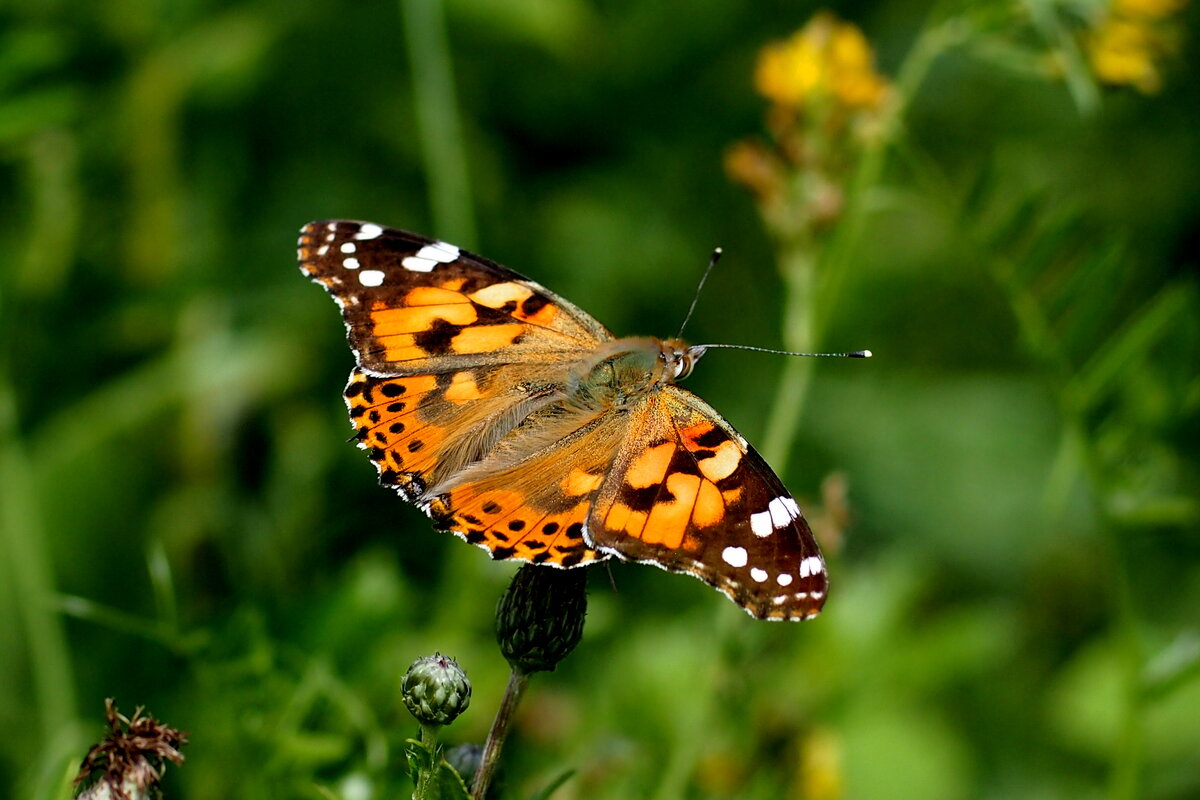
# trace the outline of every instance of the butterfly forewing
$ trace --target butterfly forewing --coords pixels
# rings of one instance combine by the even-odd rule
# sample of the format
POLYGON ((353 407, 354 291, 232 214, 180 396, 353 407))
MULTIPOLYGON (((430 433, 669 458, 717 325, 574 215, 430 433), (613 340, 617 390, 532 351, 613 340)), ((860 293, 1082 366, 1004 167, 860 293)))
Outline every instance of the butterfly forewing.
POLYGON ((651 354, 649 364, 657 364, 657 339, 617 340, 587 313, 517 273, 447 243, 369 223, 324 220, 303 227, 299 243, 300 269, 332 294, 340 306, 357 364, 344 394, 359 445, 368 451, 382 482, 422 509, 442 528, 488 550, 494 556, 568 568, 611 556, 652 564, 706 580, 758 619, 805 619, 820 611, 828 587, 819 549, 796 504, 761 457, 709 405, 666 380, 641 384, 618 370, 604 372, 610 356, 651 354))
POLYGON ((368 223, 323 220, 303 227, 299 241, 300 269, 326 288, 341 306, 350 343, 362 368, 376 375, 419 374, 506 363, 562 362, 572 360, 611 336, 597 321, 537 284, 497 264, 440 241, 368 223))

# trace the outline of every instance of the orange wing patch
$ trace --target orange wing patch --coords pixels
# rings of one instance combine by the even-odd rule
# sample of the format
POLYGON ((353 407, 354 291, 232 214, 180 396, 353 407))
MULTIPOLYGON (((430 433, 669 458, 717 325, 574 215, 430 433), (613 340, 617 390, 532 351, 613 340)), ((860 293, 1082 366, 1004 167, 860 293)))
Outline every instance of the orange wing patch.
POLYGON ((696 442, 694 437, 704 435, 698 430, 680 432, 679 437, 645 447, 630 462, 624 473, 615 500, 604 515, 604 527, 647 544, 678 550, 694 549, 695 539, 687 534, 694 528, 707 528, 720 524, 726 517, 727 500, 736 499, 738 489, 729 490, 732 494, 728 499, 717 484, 735 471, 742 458, 735 443, 727 440, 714 450, 708 450, 696 442))
POLYGON ((550 326, 559 314, 558 308, 546 302, 529 285, 515 282, 503 282, 486 287, 471 294, 469 299, 488 308, 498 309, 511 304, 511 315, 520 320, 540 326, 550 326))
POLYGON ((439 392, 436 376, 415 376, 377 381, 355 370, 345 392, 346 401, 362 447, 369 449, 384 482, 397 486, 409 497, 422 491, 416 478, 429 470, 436 461, 436 453, 446 437, 446 430, 430 424, 422 418, 420 410, 431 394, 439 392))
POLYGON ((468 483, 434 499, 429 504, 429 513, 440 526, 457 534, 470 543, 482 546, 497 560, 513 558, 534 563, 565 567, 572 567, 595 560, 599 554, 584 542, 584 532, 591 501, 582 501, 555 511, 542 510, 522 491, 514 489, 486 489, 468 483))
POLYGON ((474 307, 470 302, 413 305, 393 309, 381 303, 376 305, 371 312, 371 318, 374 325, 374 335, 381 338, 401 334, 411 334, 424 332, 432 329, 438 320, 454 325, 469 325, 479 319, 474 307))
POLYGON ((601 473, 592 473, 577 468, 572 470, 561 485, 562 490, 566 495, 574 497, 592 494, 603 482, 605 475, 601 473))
POLYGON ((625 482, 634 489, 643 489, 661 483, 665 476, 669 465, 676 451, 676 445, 670 442, 665 442, 648 448, 634 459, 625 474, 625 482))
POLYGON ((525 329, 523 325, 515 323, 510 324, 480 325, 464 328, 450 339, 450 350, 456 354, 469 354, 488 353, 501 350, 514 344, 523 336, 525 329))

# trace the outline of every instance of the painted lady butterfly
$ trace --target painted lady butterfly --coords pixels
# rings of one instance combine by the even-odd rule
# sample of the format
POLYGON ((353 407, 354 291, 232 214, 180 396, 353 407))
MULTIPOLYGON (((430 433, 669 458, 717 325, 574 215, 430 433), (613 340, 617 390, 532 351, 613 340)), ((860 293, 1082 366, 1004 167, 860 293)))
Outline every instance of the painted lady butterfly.
POLYGON ((431 517, 437 526, 489 551, 492 557, 570 568, 614 556, 692 575, 714 586, 756 618, 799 621, 819 613, 829 585, 820 551, 796 503, 764 460, 713 408, 675 383, 689 373, 705 349, 648 337, 617 338, 581 309, 513 271, 446 243, 370 223, 323 220, 304 226, 298 242, 301 270, 326 288, 341 308, 357 362, 344 393, 360 447, 368 451, 381 480, 431 517))

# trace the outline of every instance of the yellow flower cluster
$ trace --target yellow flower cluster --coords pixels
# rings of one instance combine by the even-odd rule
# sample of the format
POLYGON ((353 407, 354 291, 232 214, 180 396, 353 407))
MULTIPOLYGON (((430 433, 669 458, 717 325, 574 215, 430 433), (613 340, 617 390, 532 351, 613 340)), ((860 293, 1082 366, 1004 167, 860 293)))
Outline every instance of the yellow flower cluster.
POLYGON ((752 138, 734 144, 725 155, 726 174, 753 192, 769 228, 782 239, 809 239, 829 231, 843 213, 847 182, 864 150, 875 142, 891 105, 892 84, 874 70, 872 47, 856 26, 841 21, 828 12, 819 12, 803 27, 784 40, 766 45, 760 53, 754 77, 755 89, 771 103, 766 118, 768 141, 752 138))
POLYGON ((1186 6, 1187 0, 1112 0, 1106 12, 1090 33, 1087 42, 1089 58, 1098 80, 1108 84, 1133 86, 1145 93, 1157 92, 1161 87, 1162 79, 1159 63, 1174 50, 1176 42, 1168 19, 1186 6))
POLYGON ((830 98, 849 108, 876 108, 884 101, 888 88, 888 82, 874 71, 872 50, 863 33, 854 25, 839 21, 828 12, 819 12, 810 22, 787 39, 767 46, 760 54, 755 75, 755 85, 758 92, 776 104, 795 108, 830 98))

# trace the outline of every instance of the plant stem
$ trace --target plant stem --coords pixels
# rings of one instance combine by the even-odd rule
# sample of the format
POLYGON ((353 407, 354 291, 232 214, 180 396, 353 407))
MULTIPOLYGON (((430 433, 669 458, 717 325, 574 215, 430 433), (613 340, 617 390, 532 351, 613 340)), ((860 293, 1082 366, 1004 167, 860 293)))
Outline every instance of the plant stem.
MULTIPOLYGON (((784 247, 778 256, 787 291, 783 323, 783 340, 786 348, 794 351, 813 352, 820 337, 815 329, 816 321, 813 306, 813 286, 816 263, 815 253, 809 241, 784 247)), ((768 420, 763 451, 765 459, 781 474, 785 471, 812 371, 813 361, 807 358, 790 358, 785 365, 768 420)))
POLYGON ((26 701, 30 718, 36 718, 39 724, 33 727, 43 739, 46 752, 58 753, 64 734, 73 730, 76 709, 75 680, 62 617, 54 605, 54 583, 52 559, 48 551, 48 541, 38 503, 39 493, 35 471, 22 444, 17 428, 14 395, 8 382, 0 378, 0 510, 0 560, 5 565, 0 574, 12 585, 29 660, 28 667, 34 694, 26 701))
POLYGON ((420 723, 420 741, 428 749, 432 756, 429 769, 423 769, 419 771, 415 789, 413 796, 414 800, 425 800, 434 796, 434 787, 439 758, 438 753, 438 730, 439 726, 420 723))
POLYGON ((529 675, 515 668, 511 672, 502 702, 491 727, 479 768, 475 776, 472 787, 472 800, 483 800, 493 777, 514 713, 528 683, 529 675))
POLYGON ((420 140, 434 229, 439 236, 450 238, 468 248, 474 247, 476 236, 461 125, 458 111, 451 59, 441 0, 401 0, 408 49, 413 76, 414 108, 420 140))

